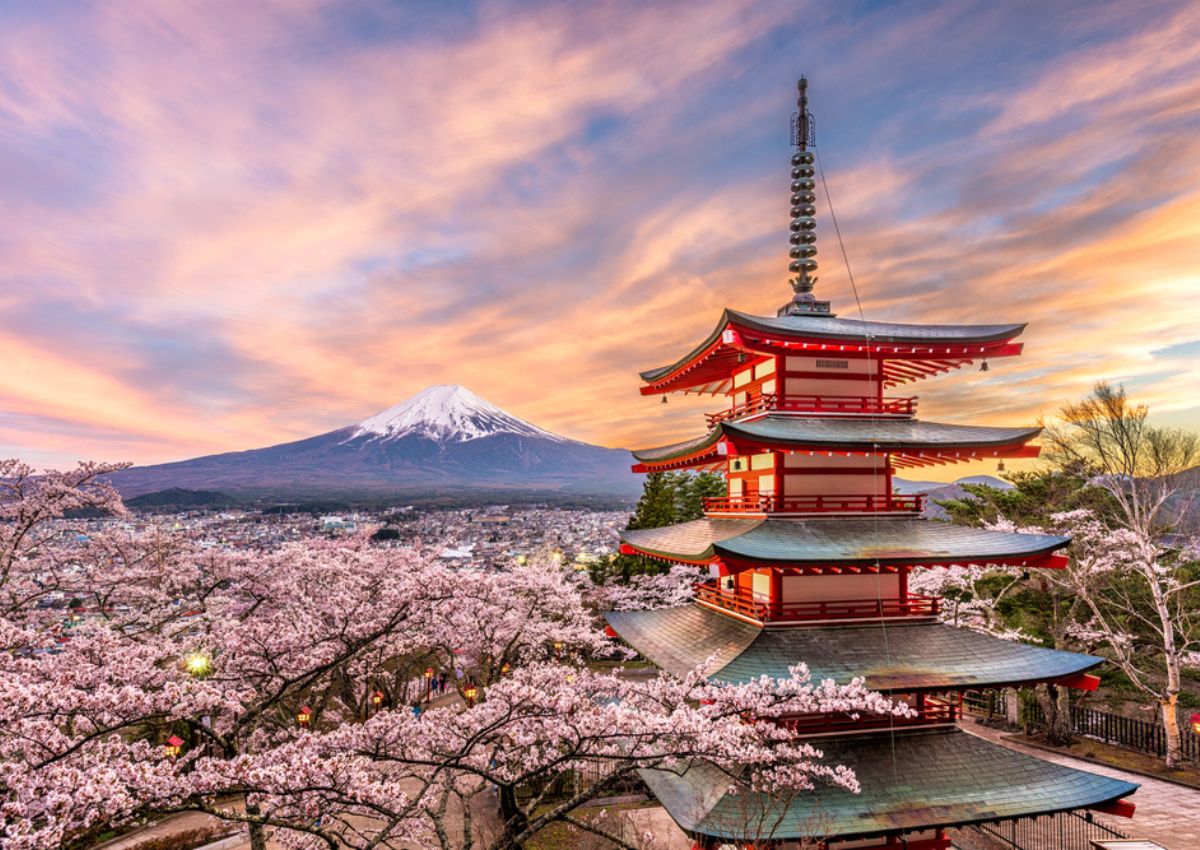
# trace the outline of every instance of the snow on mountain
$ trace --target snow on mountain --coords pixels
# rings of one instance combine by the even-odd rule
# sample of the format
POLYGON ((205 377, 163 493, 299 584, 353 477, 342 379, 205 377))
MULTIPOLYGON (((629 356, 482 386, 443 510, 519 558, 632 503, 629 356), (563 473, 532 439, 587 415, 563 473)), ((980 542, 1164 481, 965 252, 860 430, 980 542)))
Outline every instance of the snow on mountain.
POLYGON ((387 441, 407 436, 421 436, 439 443, 464 442, 499 434, 510 434, 562 442, 570 441, 511 415, 462 386, 449 384, 431 386, 408 399, 353 426, 349 440, 365 437, 387 441))
POLYGON ((358 423, 288 443, 119 471, 110 478, 126 498, 176 488, 271 498, 312 499, 316 497, 412 494, 433 495, 483 490, 633 496, 640 487, 640 479, 631 473, 629 453, 561 437, 521 420, 457 385, 433 386, 402 403, 358 423))

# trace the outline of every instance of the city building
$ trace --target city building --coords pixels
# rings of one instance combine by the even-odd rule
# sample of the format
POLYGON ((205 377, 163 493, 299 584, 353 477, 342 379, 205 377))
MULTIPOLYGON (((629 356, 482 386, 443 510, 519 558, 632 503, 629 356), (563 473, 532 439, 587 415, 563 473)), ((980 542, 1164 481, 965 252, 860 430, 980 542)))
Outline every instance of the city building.
POLYGON ((712 682, 742 683, 766 676, 786 679, 793 664, 806 663, 815 681, 857 678, 911 707, 911 717, 826 715, 786 718, 797 737, 813 740, 831 763, 852 766, 863 788, 858 795, 835 787, 790 796, 729 791, 729 773, 702 763, 682 771, 644 771, 649 789, 700 849, 728 845, 785 848, 815 841, 827 848, 948 849, 952 827, 1093 809, 1130 816, 1136 785, 1057 765, 989 743, 958 728, 964 692, 1048 683, 1093 690, 1100 658, 1012 642, 939 622, 939 599, 908 592, 911 571, 966 564, 1008 566, 1028 570, 1062 568, 1067 538, 974 529, 921 518, 921 497, 892 493, 894 470, 986 458, 1035 457, 1038 429, 938 424, 917 419, 917 399, 892 392, 926 376, 1020 354, 1023 324, 908 325, 839 317, 815 295, 815 165, 805 83, 802 79, 792 161, 791 298, 772 318, 725 310, 711 335, 674 364, 642 373, 642 394, 705 393, 727 398, 728 407, 707 417, 707 432, 693 440, 635 452, 635 472, 712 469, 726 474, 727 494, 707 501, 705 518, 669 527, 624 531, 621 551, 670 562, 708 566, 710 579, 698 586, 694 603, 677 608, 610 613, 607 620, 619 636, 662 669, 683 675, 701 667, 712 682))

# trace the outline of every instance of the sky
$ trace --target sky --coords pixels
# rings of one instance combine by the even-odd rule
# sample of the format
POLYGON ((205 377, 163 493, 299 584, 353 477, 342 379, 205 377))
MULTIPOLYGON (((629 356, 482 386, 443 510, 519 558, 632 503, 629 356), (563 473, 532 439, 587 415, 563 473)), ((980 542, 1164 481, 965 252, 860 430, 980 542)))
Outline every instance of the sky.
MULTIPOLYGON (((642 398, 636 372, 674 361, 708 334, 725 306, 768 315, 787 299, 788 124, 799 74, 808 75, 820 159, 847 253, 843 261, 824 195, 818 200, 819 293, 843 316, 858 317, 847 260, 867 319, 906 322, 1027 323, 1024 356, 910 385, 927 420, 1003 425, 1033 423, 1103 380, 1121 382, 1165 425, 1200 425, 1200 4, 1193 2, 636 2, 481 3, 407 2, 72 2, 0 0, 0 454, 55 468, 86 459, 150 463, 287 442, 354 423, 435 383, 460 383, 514 414, 574 439, 634 449, 697 435, 720 398, 642 398)), ((963 475, 962 466, 929 471, 932 478, 963 475)))

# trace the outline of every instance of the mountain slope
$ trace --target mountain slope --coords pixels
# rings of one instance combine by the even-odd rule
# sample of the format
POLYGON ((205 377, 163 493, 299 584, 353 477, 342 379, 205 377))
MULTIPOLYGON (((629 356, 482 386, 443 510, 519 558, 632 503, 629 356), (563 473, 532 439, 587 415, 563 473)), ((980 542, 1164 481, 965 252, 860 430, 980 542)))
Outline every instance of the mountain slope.
POLYGON ((490 490, 554 491, 577 494, 633 495, 640 486, 640 477, 631 474, 629 453, 563 438, 513 416, 460 386, 440 385, 429 388, 402 403, 347 427, 290 443, 126 470, 113 476, 113 482, 126 497, 172 488, 211 489, 231 494, 296 498, 320 495, 373 495, 490 490))

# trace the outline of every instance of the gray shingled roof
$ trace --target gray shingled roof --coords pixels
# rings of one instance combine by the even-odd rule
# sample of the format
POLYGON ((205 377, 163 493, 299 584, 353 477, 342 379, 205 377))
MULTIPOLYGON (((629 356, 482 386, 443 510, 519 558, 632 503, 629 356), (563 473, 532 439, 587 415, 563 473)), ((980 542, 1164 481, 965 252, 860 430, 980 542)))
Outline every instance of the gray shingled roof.
POLYGON ((893 517, 840 518, 703 519, 662 528, 623 531, 621 540, 649 554, 689 561, 703 561, 722 555, 780 563, 849 564, 948 562, 1010 558, 1021 560, 1051 552, 1068 544, 1070 538, 986 530, 919 518, 893 517))
POLYGON ((741 437, 783 446, 824 447, 864 447, 885 450, 922 449, 945 449, 1004 446, 1027 442, 1039 435, 1041 428, 1011 428, 957 425, 900 419, 847 419, 770 415, 747 422, 724 422, 702 437, 666 446, 634 451, 633 456, 640 461, 662 461, 685 456, 715 443, 724 436, 741 437))
POLYGON ((1090 670, 1103 662, 1101 658, 1022 644, 936 622, 902 622, 764 629, 694 604, 667 609, 608 613, 607 620, 623 639, 658 667, 680 676, 703 666, 705 674, 714 682, 741 683, 762 677, 788 678, 790 667, 802 662, 807 664, 814 681, 832 679, 842 684, 862 676, 870 689, 889 692, 935 691, 1032 683, 1060 679, 1090 670))
POLYGON ((790 796, 749 792, 729 793, 730 777, 709 763, 694 764, 683 775, 663 770, 641 770, 642 778, 678 824, 688 833, 730 840, 796 840, 809 837, 862 837, 1036 816, 1108 804, 1137 791, 1138 785, 1043 761, 954 729, 823 739, 815 742, 829 763, 853 767, 862 789, 857 795, 832 786, 790 796), (762 835, 763 825, 771 824, 770 835, 762 835))
POLYGON ((945 344, 954 345, 1001 342, 1015 338, 1024 330, 1025 324, 973 325, 922 325, 864 321, 820 316, 759 317, 726 308, 712 333, 686 356, 672 364, 639 373, 647 383, 661 378, 688 362, 715 341, 729 323, 763 332, 791 338, 809 338, 865 342, 868 337, 875 343, 929 345, 945 344))

